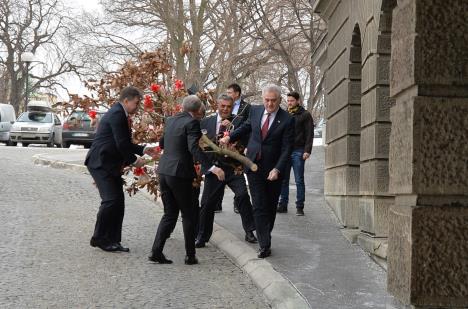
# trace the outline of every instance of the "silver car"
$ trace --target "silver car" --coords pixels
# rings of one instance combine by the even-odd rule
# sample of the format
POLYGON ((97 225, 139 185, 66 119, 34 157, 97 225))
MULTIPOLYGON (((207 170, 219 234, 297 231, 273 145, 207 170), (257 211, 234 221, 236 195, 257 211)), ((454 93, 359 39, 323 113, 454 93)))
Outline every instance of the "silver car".
POLYGON ((57 115, 51 112, 33 111, 28 111, 21 114, 11 128, 10 133, 10 138, 13 143, 21 142, 24 148, 31 144, 47 144, 48 147, 54 147, 54 144, 61 148, 62 128, 61 123, 57 115))

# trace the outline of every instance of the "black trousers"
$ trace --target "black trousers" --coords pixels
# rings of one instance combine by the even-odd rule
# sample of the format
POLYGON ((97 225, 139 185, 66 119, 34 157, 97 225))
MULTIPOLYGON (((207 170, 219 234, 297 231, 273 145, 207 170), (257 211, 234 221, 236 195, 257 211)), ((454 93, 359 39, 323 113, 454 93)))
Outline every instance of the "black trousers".
POLYGON ((225 181, 219 181, 215 174, 210 173, 205 176, 204 187, 201 201, 201 205, 199 219, 199 225, 197 238, 199 241, 208 242, 211 236, 213 231, 214 216, 215 207, 221 203, 224 196, 224 190, 226 185, 233 191, 235 195, 234 199, 238 207, 241 218, 243 229, 247 232, 255 230, 255 225, 252 211, 252 207, 245 180, 244 175, 236 175, 233 171, 227 170, 225 172, 225 181))
POLYGON ((113 175, 102 169, 96 169, 88 168, 88 169, 96 184, 101 198, 101 204, 97 216, 93 238, 97 241, 103 244, 116 243, 121 243, 122 226, 125 208, 125 202, 123 188, 123 181, 121 176, 113 175))
POLYGON ((165 243, 175 228, 180 211, 182 215, 182 220, 185 243, 186 254, 190 256, 195 255, 195 237, 196 215, 197 211, 193 196, 195 192, 192 183, 192 179, 189 179, 159 174, 161 198, 164 206, 164 214, 159 224, 153 245, 152 250, 154 254, 158 253, 162 253, 165 243))
POLYGON ((268 174, 260 170, 257 172, 249 172, 247 176, 252 197, 253 211, 254 221, 255 219, 256 232, 260 248, 271 248, 271 233, 273 229, 276 217, 276 211, 278 200, 281 190, 282 180, 280 179, 273 181, 267 180, 268 174))

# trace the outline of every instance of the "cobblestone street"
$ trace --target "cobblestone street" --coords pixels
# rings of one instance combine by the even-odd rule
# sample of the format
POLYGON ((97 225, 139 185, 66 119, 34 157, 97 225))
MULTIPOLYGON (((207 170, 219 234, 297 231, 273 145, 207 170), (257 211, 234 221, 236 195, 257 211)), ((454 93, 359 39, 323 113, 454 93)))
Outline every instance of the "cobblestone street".
POLYGON ((126 195, 126 213, 124 221, 122 244, 131 248, 130 254, 120 253, 107 253, 89 246, 89 240, 92 233, 99 201, 98 193, 89 175, 71 171, 50 168, 34 165, 31 159, 33 155, 42 153, 86 150, 50 149, 42 147, 31 147, 25 148, 0 146, 1 159, 0 164, 1 175, 0 188, 0 233, 2 237, 0 244, 0 308, 7 308, 228 308, 269 308, 265 299, 249 278, 220 251, 212 246, 197 251, 200 265, 192 266, 184 265, 183 239, 180 221, 165 250, 166 256, 175 260, 173 265, 159 265, 148 262, 147 258, 162 211, 159 205, 152 203, 142 195, 130 198, 126 195))

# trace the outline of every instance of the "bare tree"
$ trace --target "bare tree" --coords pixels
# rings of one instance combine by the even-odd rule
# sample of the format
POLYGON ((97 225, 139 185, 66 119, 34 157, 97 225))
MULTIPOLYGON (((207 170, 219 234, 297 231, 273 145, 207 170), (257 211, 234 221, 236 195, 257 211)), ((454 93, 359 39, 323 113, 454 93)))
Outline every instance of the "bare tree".
POLYGON ((25 88, 27 80, 26 72, 27 68, 21 57, 26 52, 31 52, 44 58, 42 62, 36 64, 36 68, 29 74, 30 82, 28 87, 31 92, 41 88, 47 88, 62 87, 59 77, 65 73, 76 72, 77 66, 69 62, 73 54, 73 43, 66 39, 70 37, 67 26, 70 21, 65 9, 59 0, 0 0, 0 48, 0 66, 5 66, 9 85, 8 98, 17 112, 24 109, 25 88))
POLYGON ((278 83, 289 89, 298 91, 306 100, 309 109, 314 108, 314 96, 316 92, 316 87, 320 82, 320 74, 312 63, 311 55, 318 43, 323 30, 320 19, 313 12, 312 6, 314 1, 298 0, 236 0, 243 15, 248 16, 251 22, 243 29, 252 39, 264 42, 275 59, 274 66, 276 73, 271 81, 278 83))

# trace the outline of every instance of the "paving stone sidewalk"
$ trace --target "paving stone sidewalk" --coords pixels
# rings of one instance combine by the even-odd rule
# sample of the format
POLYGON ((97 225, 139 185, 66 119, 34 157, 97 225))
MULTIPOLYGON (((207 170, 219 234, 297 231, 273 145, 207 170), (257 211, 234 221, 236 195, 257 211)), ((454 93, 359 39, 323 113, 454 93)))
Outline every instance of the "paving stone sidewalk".
MULTIPOLYGON (((285 214, 278 214, 272 236, 272 256, 267 259, 275 269, 287 277, 304 296, 313 308, 341 308, 345 309, 381 308, 392 309, 405 307, 395 301, 386 291, 386 272, 372 260, 359 246, 349 243, 340 231, 341 227, 330 209, 326 204, 323 193, 324 155, 324 146, 314 146, 311 157, 306 163, 305 172, 306 193, 305 216, 300 218, 295 215, 295 202, 296 192, 293 173, 291 173, 289 204, 289 212, 285 214)), ((223 211, 215 215, 215 221, 220 225, 240 238, 244 236, 241 226, 240 217, 233 212, 233 195, 231 190, 226 189, 223 204, 223 211)), ((257 248, 256 244, 251 247, 257 248)))
MULTIPOLYGON (((33 154, 46 152, 53 156, 64 156, 66 150, 60 149, 6 147, 0 146, 1 157, 0 164, 2 179, 0 183, 0 265, 0 308, 253 308, 265 308, 269 307, 260 291, 247 276, 218 249, 211 247, 196 252, 201 264, 196 266, 183 265, 184 252, 180 221, 167 245, 166 254, 176 262, 171 265, 159 265, 148 262, 147 257, 163 210, 142 196, 126 199, 126 215, 124 221, 123 244, 131 247, 131 254, 107 253, 89 246, 89 239, 92 232, 99 201, 98 194, 89 175, 34 165, 31 159, 33 154)), ((84 157, 81 151, 75 158, 84 157)))

